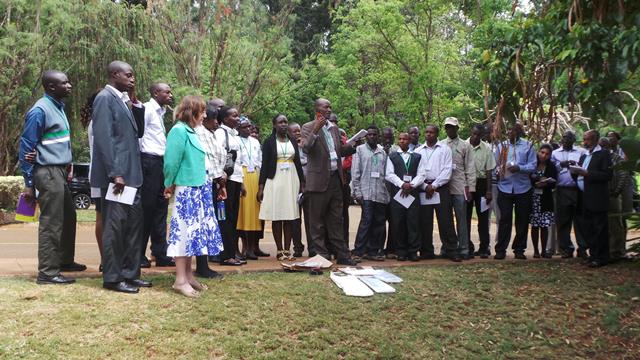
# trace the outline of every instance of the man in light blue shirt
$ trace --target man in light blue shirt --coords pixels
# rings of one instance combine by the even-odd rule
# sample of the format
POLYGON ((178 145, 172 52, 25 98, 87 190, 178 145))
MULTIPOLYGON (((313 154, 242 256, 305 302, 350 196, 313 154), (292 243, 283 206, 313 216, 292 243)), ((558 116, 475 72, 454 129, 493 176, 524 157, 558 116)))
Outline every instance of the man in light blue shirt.
POLYGON ((527 241, 529 217, 532 205, 532 189, 530 174, 536 169, 536 153, 532 143, 521 138, 524 132, 521 124, 515 123, 508 128, 508 141, 499 143, 496 149, 498 188, 498 204, 501 215, 498 227, 498 240, 495 246, 495 259, 502 260, 506 258, 506 250, 510 240, 512 228, 512 216, 515 208, 515 223, 516 233, 512 247, 516 259, 526 260, 524 253, 526 249, 527 241))

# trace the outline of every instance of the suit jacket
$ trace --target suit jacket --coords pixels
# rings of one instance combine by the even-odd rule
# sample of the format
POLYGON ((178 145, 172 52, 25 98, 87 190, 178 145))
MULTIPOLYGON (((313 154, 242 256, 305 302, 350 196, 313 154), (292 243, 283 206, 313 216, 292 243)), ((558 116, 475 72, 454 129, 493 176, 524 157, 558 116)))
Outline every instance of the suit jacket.
POLYGON ((133 105, 131 110, 137 127, 137 134, 138 138, 142 138, 144 134, 145 126, 145 110, 144 106, 138 107, 134 106, 133 105))
MULTIPOLYGON (((259 184, 265 184, 267 179, 273 179, 277 169, 277 147, 276 140, 277 142, 275 131, 271 136, 266 139, 262 145, 262 167, 260 170, 259 184)), ((305 180, 300 158, 299 149, 296 141, 287 136, 293 145, 295 152, 294 159, 293 161, 301 184, 304 184, 305 180)))
MULTIPOLYGON (((325 139, 323 130, 319 131, 317 135, 313 133, 314 120, 303 125, 301 130, 303 143, 302 148, 307 155, 306 176, 305 192, 323 192, 327 190, 330 178, 330 160, 329 156, 330 152, 325 139)), ((337 164, 337 168, 342 184, 345 185, 345 178, 343 170, 341 157, 351 155, 356 151, 351 145, 342 145, 338 126, 332 126, 328 131, 332 137, 335 147, 334 151, 338 154, 337 164)))
MULTIPOLYGON (((584 190, 579 198, 579 206, 591 212, 604 212, 608 211, 609 201, 609 182, 612 178, 613 174, 612 169, 612 161, 609 152, 605 150, 601 150, 593 152, 592 157, 587 169, 588 176, 584 177, 584 190)), ((583 154, 578 162, 581 167, 587 155, 583 154)), ((577 180, 577 175, 573 178, 577 180)))
POLYGON ((106 188, 115 176, 123 176, 126 186, 141 187, 143 178, 142 174, 138 136, 138 127, 132 112, 113 91, 106 88, 99 92, 94 101, 92 115, 92 125, 94 137, 90 182, 93 187, 106 188))

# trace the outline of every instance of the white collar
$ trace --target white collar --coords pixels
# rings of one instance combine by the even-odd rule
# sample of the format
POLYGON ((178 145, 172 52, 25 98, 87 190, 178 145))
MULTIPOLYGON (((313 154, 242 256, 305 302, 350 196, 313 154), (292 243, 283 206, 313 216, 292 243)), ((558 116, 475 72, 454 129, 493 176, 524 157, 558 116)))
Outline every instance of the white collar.
POLYGON ((160 106, 154 98, 151 98, 147 103, 147 107, 151 110, 157 112, 161 117, 164 116, 164 115, 166 111, 164 107, 160 106))
POLYGON ((602 149, 600 145, 596 145, 596 147, 594 147, 592 151, 589 151, 589 154, 592 154, 598 151, 601 151, 602 149))
POLYGON ((108 83, 105 87, 109 89, 125 103, 129 101, 131 101, 127 92, 122 92, 117 89, 109 84, 108 83))
POLYGON ((237 135, 237 131, 236 130, 231 128, 225 124, 221 124, 220 127, 221 128, 226 130, 230 132, 232 133, 230 134, 237 135))

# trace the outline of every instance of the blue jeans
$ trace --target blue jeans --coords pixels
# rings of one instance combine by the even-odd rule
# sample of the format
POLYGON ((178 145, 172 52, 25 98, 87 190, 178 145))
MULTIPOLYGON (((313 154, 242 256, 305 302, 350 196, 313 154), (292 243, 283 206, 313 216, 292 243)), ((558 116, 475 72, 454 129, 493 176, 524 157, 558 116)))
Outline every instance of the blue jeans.
POLYGON ((366 255, 376 255, 381 254, 384 246, 385 228, 385 219, 387 204, 380 203, 369 200, 362 201, 362 212, 354 246, 353 254, 359 256, 366 255))
POLYGON ((451 199, 452 206, 455 212, 456 227, 456 231, 458 240, 458 254, 463 257, 469 255, 469 242, 467 226, 467 202, 464 195, 452 194, 451 199))

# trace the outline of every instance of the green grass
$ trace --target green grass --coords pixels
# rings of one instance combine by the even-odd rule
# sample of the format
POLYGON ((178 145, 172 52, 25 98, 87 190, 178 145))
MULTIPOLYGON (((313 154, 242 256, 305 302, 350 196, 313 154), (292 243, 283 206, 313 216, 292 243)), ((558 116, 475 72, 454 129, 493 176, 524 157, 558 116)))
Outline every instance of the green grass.
POLYGON ((31 279, 0 278, 0 358, 207 358, 394 359, 399 358, 422 359, 454 358, 458 359, 639 358, 640 354, 640 266, 636 264, 617 265, 594 271, 572 262, 530 262, 449 266, 412 267, 391 270, 406 280, 394 295, 380 295, 363 299, 343 296, 327 276, 313 277, 306 274, 256 273, 227 276, 223 281, 208 281, 210 288, 200 299, 191 300, 170 292, 171 276, 153 276, 154 287, 134 296, 101 290, 101 279, 82 279, 75 285, 60 287, 35 285, 31 279))

